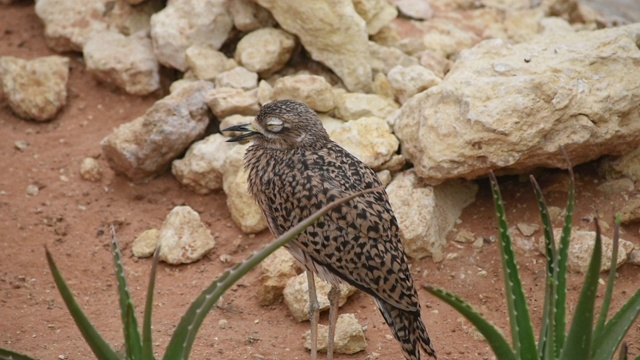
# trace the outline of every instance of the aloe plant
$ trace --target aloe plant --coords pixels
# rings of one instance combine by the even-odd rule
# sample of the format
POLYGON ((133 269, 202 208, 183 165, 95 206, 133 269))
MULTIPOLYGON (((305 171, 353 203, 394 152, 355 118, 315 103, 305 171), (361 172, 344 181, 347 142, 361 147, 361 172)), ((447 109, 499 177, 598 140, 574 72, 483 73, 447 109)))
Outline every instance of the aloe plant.
MULTIPOLYGON (((569 168, 570 182, 563 227, 557 247, 555 241, 547 206, 539 186, 532 175, 531 179, 540 211, 544 232, 546 255, 546 286, 541 328, 537 344, 518 270, 510 236, 503 203, 496 177, 490 172, 490 180, 497 217, 505 292, 510 325, 512 344, 508 342, 495 325, 485 319, 467 303, 449 292, 432 286, 425 287, 429 292, 448 304, 468 319, 486 339, 498 360, 569 360, 573 359, 602 360, 612 359, 624 336, 640 313, 640 289, 633 294, 614 316, 607 320, 616 271, 617 252, 619 239, 619 219, 616 220, 613 242, 612 267, 609 273, 602 304, 597 320, 595 316, 595 304, 602 254, 602 245, 600 229, 596 220, 595 245, 570 326, 566 329, 567 260, 573 214, 575 183, 573 171, 569 168)), ((620 360, 627 359, 626 345, 622 346, 619 356, 620 360)))
MULTIPOLYGON (((248 258, 223 274, 198 296, 182 317, 171 338, 164 355, 164 360, 188 359, 199 328, 212 307, 229 288, 269 255, 295 237, 330 210, 366 193, 381 189, 375 188, 358 192, 328 204, 248 258)), ((118 287, 119 303, 125 344, 124 355, 126 360, 153 360, 151 325, 152 303, 160 248, 158 247, 154 254, 145 304, 142 334, 140 334, 132 300, 127 286, 122 258, 115 232, 111 227, 112 250, 118 287)), ((46 257, 56 285, 69 311, 85 340, 89 345, 98 360, 118 360, 122 357, 101 336, 80 308, 63 278, 50 252, 45 248, 46 257)), ((32 360, 31 357, 0 348, 0 360, 32 360)))

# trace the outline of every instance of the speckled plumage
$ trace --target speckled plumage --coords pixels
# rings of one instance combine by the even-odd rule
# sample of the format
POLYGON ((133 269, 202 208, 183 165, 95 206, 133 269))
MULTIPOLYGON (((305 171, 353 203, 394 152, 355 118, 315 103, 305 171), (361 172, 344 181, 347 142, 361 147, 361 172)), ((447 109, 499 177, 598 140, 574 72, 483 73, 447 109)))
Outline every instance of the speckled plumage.
MULTIPOLYGON (((288 245, 288 249, 306 268, 334 285, 344 281, 373 296, 395 337, 401 343, 406 359, 420 359, 420 347, 428 355, 435 358, 435 353, 420 315, 420 305, 400 239, 398 225, 385 191, 381 189, 361 196, 331 211, 308 228, 288 245)), ((245 166, 249 173, 249 188, 262 210, 273 233, 277 236, 283 233, 330 202, 361 190, 382 187, 374 171, 331 140, 314 112, 305 105, 295 101, 283 100, 265 104, 252 125, 255 129, 249 137, 253 142, 245 156, 245 166)))

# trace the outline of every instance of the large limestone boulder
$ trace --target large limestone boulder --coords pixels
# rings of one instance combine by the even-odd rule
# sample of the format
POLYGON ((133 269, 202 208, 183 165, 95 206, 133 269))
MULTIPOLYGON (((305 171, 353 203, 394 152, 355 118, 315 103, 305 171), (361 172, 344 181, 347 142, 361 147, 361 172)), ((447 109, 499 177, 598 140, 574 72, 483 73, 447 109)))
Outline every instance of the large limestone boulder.
POLYGON ((357 13, 351 0, 316 1, 312 0, 289 1, 269 0, 257 0, 257 3, 269 10, 282 28, 288 32, 296 35, 314 60, 324 63, 338 75, 350 91, 369 92, 372 86, 372 80, 371 67, 368 61, 368 45, 367 24, 357 13))
POLYGON ((403 154, 415 165, 416 173, 433 185, 455 177, 475 178, 486 174, 488 170, 505 168, 511 172, 526 172, 535 167, 557 167, 566 165, 558 149, 563 145, 574 165, 608 154, 619 155, 630 151, 640 144, 640 60, 637 40, 640 35, 640 23, 627 26, 596 31, 542 35, 529 42, 512 46, 500 40, 486 41, 463 53, 442 83, 414 96, 403 106, 395 123, 395 132, 401 142, 403 154))

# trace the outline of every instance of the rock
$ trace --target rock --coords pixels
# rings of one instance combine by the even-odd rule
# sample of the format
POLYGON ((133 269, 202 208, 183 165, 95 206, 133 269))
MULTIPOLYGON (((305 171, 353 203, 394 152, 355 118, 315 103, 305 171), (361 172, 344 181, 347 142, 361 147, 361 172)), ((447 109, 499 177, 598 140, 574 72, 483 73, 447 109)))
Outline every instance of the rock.
POLYGON ((222 190, 222 168, 226 155, 234 146, 234 144, 226 142, 227 138, 218 132, 192 144, 184 157, 172 162, 172 173, 181 184, 190 190, 202 195, 218 190, 222 190))
POLYGON ((354 0, 353 3, 357 13, 366 21, 366 27, 368 35, 373 35, 377 33, 385 26, 398 16, 398 12, 396 7, 390 4, 385 0, 354 0))
POLYGON ((263 105, 269 102, 273 101, 273 88, 271 84, 264 80, 261 80, 258 85, 258 93, 257 95, 259 104, 263 105))
POLYGON ((597 186, 598 191, 608 194, 628 193, 633 191, 635 188, 635 184, 631 179, 625 178, 619 178, 621 179, 610 180, 603 183, 597 186))
POLYGON ((303 271, 299 263, 287 250, 280 248, 260 263, 261 274, 258 280, 257 298, 260 305, 265 306, 271 305, 283 298, 283 291, 287 282, 290 279, 296 276, 303 271))
POLYGON ((398 7, 399 12, 406 16, 414 19, 425 20, 432 18, 434 13, 431 7, 429 2, 418 0, 391 0, 390 2, 394 4, 398 7))
MULTIPOLYGON (((300 322, 309 320, 308 308, 309 302, 307 274, 304 272, 297 276, 288 280, 283 292, 285 304, 287 305, 294 319, 300 322)), ((331 285, 315 276, 316 292, 320 310, 321 312, 329 309, 329 302, 327 295, 331 288, 331 285)), ((343 306, 349 296, 353 295, 358 290, 353 287, 343 283, 340 287, 340 293, 339 306, 343 306)))
POLYGON ((394 154, 388 161, 383 164, 379 167, 383 170, 387 170, 394 174, 400 171, 405 167, 406 163, 406 159, 400 154, 394 154))
POLYGON ((376 173, 380 181, 384 187, 388 186, 392 180, 392 176, 390 171, 388 170, 381 170, 376 173))
MULTIPOLYGON (((16 140, 14 143, 15 148, 20 151, 23 152, 25 152, 31 145, 32 144, 25 140, 16 140)), ((1 85, 0 88, 1 90, 1 85)))
POLYGON ((201 258, 215 246, 215 240, 206 225, 201 222, 200 215, 190 207, 186 206, 176 206, 168 215, 161 227, 159 236, 160 252, 160 260, 164 261, 170 264, 177 265, 195 262, 201 258))
POLYGON ((158 61, 165 66, 172 67, 181 71, 186 71, 188 67, 185 55, 186 50, 193 45, 209 45, 215 49, 219 49, 226 40, 233 27, 233 23, 228 9, 226 0, 184 0, 182 1, 170 1, 165 8, 151 17, 151 34, 155 54, 158 61))
POLYGON ((634 265, 640 265, 640 250, 639 248, 635 248, 630 252, 627 263, 634 265))
POLYGON ((470 48, 480 42, 482 39, 468 28, 468 25, 462 23, 456 23, 445 18, 435 17, 424 23, 423 40, 428 50, 430 50, 446 58, 454 58, 463 50, 470 48))
POLYGON ((621 210, 620 208, 621 223, 627 225, 627 224, 636 223, 640 221, 640 198, 633 198, 626 201, 621 210))
MULTIPOLYGON (((354 354, 365 350, 367 345, 366 340, 362 326, 358 322, 354 314, 339 314, 336 324, 336 333, 334 339, 334 352, 344 354, 354 354)), ((328 334, 328 326, 324 325, 318 325, 318 351, 327 352, 328 334)), ((305 348, 309 350, 311 348, 310 335, 310 330, 307 330, 303 336, 305 340, 305 348)))
POLYGON ((243 159, 246 148, 250 145, 235 145, 228 154, 223 164, 223 189, 227 197, 227 205, 232 220, 240 229, 244 233, 257 233, 268 228, 260 208, 249 192, 248 187, 247 173, 244 169, 244 163, 243 159))
POLYGON ((257 90, 248 92, 240 89, 224 87, 226 88, 216 88, 206 93, 206 101, 212 111, 217 118, 224 118, 230 115, 236 114, 245 115, 257 115, 260 108, 257 98, 257 90))
POLYGON ((66 103, 67 97, 67 84, 69 76, 69 59, 61 56, 50 56, 38 58, 31 60, 25 60, 9 56, 2 56, 0 60, 0 88, 10 108, 19 116, 37 121, 50 121, 66 103))
POLYGON ((536 224, 521 223, 517 223, 516 227, 521 234, 528 237, 533 235, 534 233, 540 229, 540 226, 536 224))
POLYGON ((612 161, 610 165, 613 169, 621 174, 626 177, 634 181, 640 181, 640 147, 636 147, 635 149, 630 152, 624 154, 618 158, 612 161))
POLYGON ((232 69, 238 66, 235 60, 227 58, 225 54, 217 50, 210 45, 191 45, 185 52, 186 61, 190 70, 191 70, 198 79, 202 80, 213 81, 217 75, 224 72, 232 69))
POLYGON ((388 74, 388 79, 390 84, 394 91, 396 97, 401 104, 405 102, 412 96, 438 84, 442 81, 440 78, 430 70, 420 65, 414 65, 409 67, 397 66, 391 69, 388 74))
POLYGON ((397 66, 404 66, 406 67, 418 64, 418 59, 408 55, 396 48, 389 46, 384 46, 372 41, 369 41, 368 45, 370 57, 369 58, 369 62, 374 72, 380 72, 386 74, 393 68, 397 66))
MULTIPOLYGON (((573 229, 571 233, 571 237, 569 245, 567 265, 568 270, 574 272, 586 273, 595 245, 595 232, 573 229)), ((613 246, 613 240, 601 234, 602 242, 602 260, 600 272, 611 269, 611 258, 613 246)), ((626 262, 630 254, 634 249, 634 244, 624 239, 620 239, 617 260, 617 267, 626 262)), ((545 243, 544 236, 539 236, 538 249, 540 253, 545 254, 545 243)), ((557 243, 561 233, 561 228, 554 228, 554 237, 557 243)))
POLYGON ((258 74, 241 66, 238 66, 230 70, 220 73, 215 76, 214 82, 217 88, 236 88, 248 91, 246 90, 256 89, 258 85, 258 74))
POLYGON ((473 183, 459 180, 448 182, 436 187, 426 185, 412 169, 398 174, 386 189, 400 228, 400 235, 407 255, 413 258, 418 259, 431 255, 435 261, 440 261, 444 258, 443 249, 446 244, 446 234, 453 228, 463 209, 474 201, 478 186, 473 183))
POLYGON ((102 174, 99 163, 97 160, 91 157, 83 158, 80 168, 80 174, 82 179, 89 181, 96 182, 101 180, 102 174))
POLYGON ((353 120, 345 122, 339 127, 331 130, 329 134, 331 138, 350 153, 355 156, 374 170, 377 170, 395 154, 398 149, 399 143, 398 139, 393 135, 385 120, 374 117, 364 117, 357 120, 353 120))
POLYGON ((453 65, 453 62, 440 54, 430 50, 426 50, 415 55, 419 60, 419 64, 434 72, 438 77, 443 78, 449 71, 453 65))
POLYGON ((335 106, 333 93, 331 85, 326 81, 324 77, 315 75, 299 74, 301 75, 285 76, 277 80, 274 85, 271 96, 271 100, 293 99, 304 103, 314 110, 321 112, 327 112, 333 110, 335 106))
POLYGON ((235 0, 228 3, 229 8, 235 28, 244 32, 249 32, 257 29, 270 27, 277 24, 269 12, 251 0, 235 0))
POLYGON ((37 196, 39 193, 39 186, 35 184, 29 184, 26 189, 26 194, 29 196, 37 196))
POLYGON ((565 161, 558 150, 563 145, 574 165, 595 159, 607 154, 619 155, 633 150, 640 139, 640 103, 634 100, 640 95, 640 72, 628 73, 628 69, 637 67, 640 57, 635 40, 640 34, 640 23, 623 27, 590 32, 564 33, 549 37, 538 36, 529 42, 511 46, 500 40, 486 41, 463 53, 441 84, 415 96, 404 104, 396 120, 394 130, 401 142, 403 154, 414 164, 417 174, 432 185, 456 177, 474 178, 485 175, 490 169, 502 169, 511 173, 523 173, 539 167, 564 167, 565 161))
POLYGON ((525 42, 531 40, 533 37, 537 36, 541 28, 540 23, 541 19, 545 16, 543 9, 537 7, 533 8, 523 9, 507 13, 504 22, 505 30, 508 37, 512 42, 517 43, 525 42))
POLYGON ((179 88, 173 93, 158 101, 148 109, 145 115, 125 124, 120 125, 114 132, 103 139, 101 143, 102 151, 111 168, 118 173, 122 174, 134 181, 140 181, 149 179, 163 172, 177 156, 183 153, 190 144, 203 136, 210 119, 210 113, 205 101, 205 93, 213 88, 213 84, 205 81, 194 81, 179 88))
POLYGON ((35 13, 41 19, 45 26, 45 38, 49 47, 58 52, 73 51, 81 51, 83 46, 94 33, 103 32, 107 30, 108 24, 105 20, 104 15, 107 11, 109 1, 103 0, 90 0, 78 2, 74 0, 39 0, 35 5, 35 13))
POLYGON ((387 77, 384 73, 378 73, 374 76, 373 89, 373 93, 384 98, 392 100, 395 98, 394 90, 391 86, 387 77))
POLYGON ((112 31, 105 31, 92 36, 86 43, 83 48, 84 59, 89 73, 102 82, 116 86, 131 94, 138 95, 146 95, 158 89, 160 85, 159 72, 159 66, 154 56, 151 41, 145 34, 138 34, 128 37, 112 31))
POLYGON ((324 64, 336 73, 350 91, 367 92, 371 91, 372 81, 371 67, 368 63, 368 39, 365 21, 359 16, 351 0, 338 0, 330 2, 318 2, 314 0, 288 1, 266 0, 257 0, 257 3, 269 10, 282 28, 288 32, 297 36, 302 44, 313 59, 324 64))
POLYGON ((160 240, 160 231, 157 229, 150 229, 143 232, 133 241, 132 246, 132 252, 135 257, 140 258, 144 258, 149 257, 153 255, 157 247, 160 240))
POLYGON ((344 124, 345 122, 339 119, 334 118, 328 115, 321 113, 318 116, 323 126, 327 132, 336 131, 340 129, 344 124))
POLYGON ((246 35, 238 42, 234 56, 234 59, 240 64, 250 70, 258 73, 264 78, 268 77, 272 74, 281 69, 289 60, 295 47, 296 43, 294 36, 280 29, 270 28, 263 28, 254 31, 246 35))
POLYGON ((346 120, 355 120, 364 117, 368 117, 372 116, 384 119, 398 108, 397 106, 393 101, 374 94, 352 93, 348 93, 336 92, 334 99, 336 107, 335 112, 336 117, 346 120))

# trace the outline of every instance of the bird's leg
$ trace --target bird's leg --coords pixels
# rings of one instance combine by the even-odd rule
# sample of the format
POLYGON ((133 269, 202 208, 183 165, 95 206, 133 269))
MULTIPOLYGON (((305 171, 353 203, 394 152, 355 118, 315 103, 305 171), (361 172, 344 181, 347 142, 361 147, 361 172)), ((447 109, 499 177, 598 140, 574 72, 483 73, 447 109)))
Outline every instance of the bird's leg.
POLYGON ((307 277, 309 293, 309 308, 308 308, 311 325, 310 341, 311 343, 311 360, 317 360, 317 349, 318 333, 319 311, 319 304, 317 298, 316 288, 315 286, 314 275, 311 271, 307 271, 307 277))
POLYGON ((328 299, 330 304, 329 323, 329 327, 327 349, 327 360, 333 360, 334 345, 334 341, 336 330, 339 303, 340 293, 340 288, 336 285, 332 285, 331 289, 328 294, 328 299))

